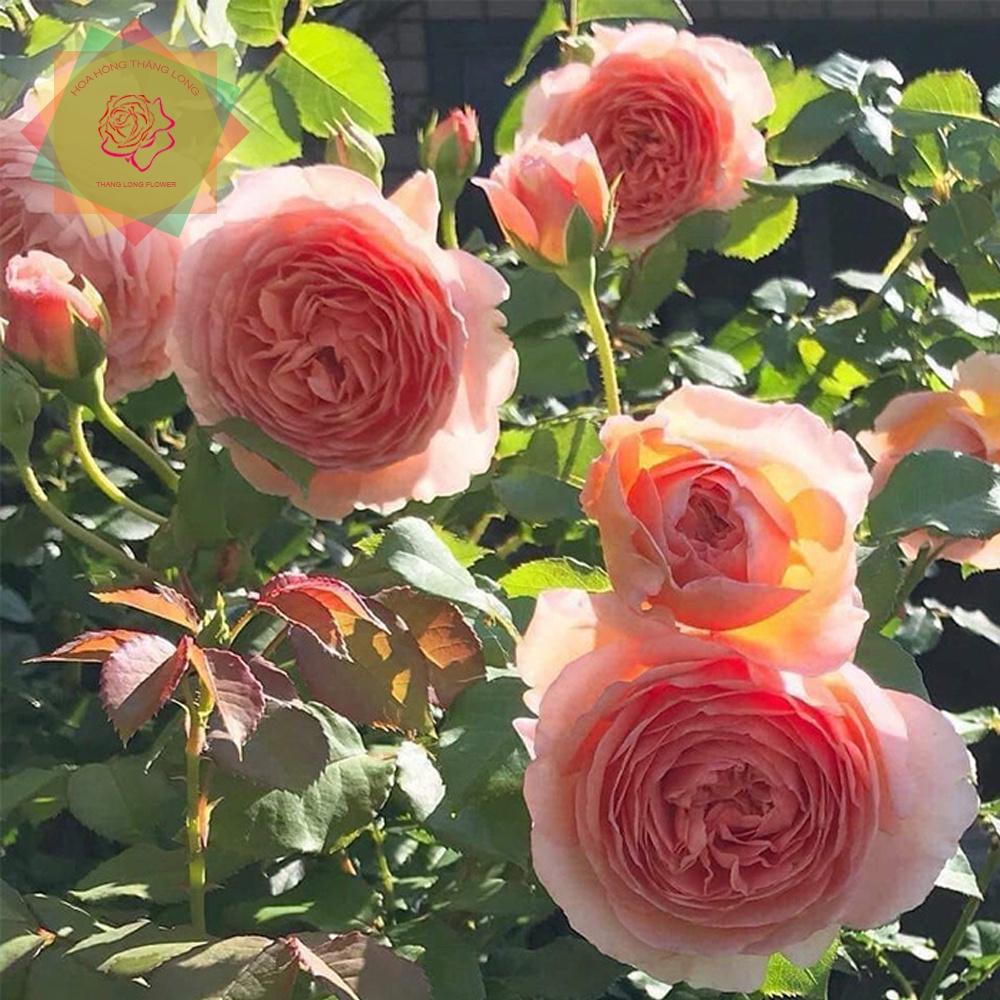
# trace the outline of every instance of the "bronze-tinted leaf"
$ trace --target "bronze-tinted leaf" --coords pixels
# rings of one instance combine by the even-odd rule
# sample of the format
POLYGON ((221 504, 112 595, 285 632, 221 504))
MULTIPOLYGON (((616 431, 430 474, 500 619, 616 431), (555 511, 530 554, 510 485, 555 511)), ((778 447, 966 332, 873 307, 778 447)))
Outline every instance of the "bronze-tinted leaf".
POLYGON ((100 697, 109 718, 124 742, 156 714, 171 696, 188 664, 191 639, 185 635, 177 646, 162 637, 149 634, 142 634, 125 642, 106 659, 101 672, 100 697))
POLYGON ((214 682, 215 708, 212 719, 212 728, 222 733, 240 749, 256 729, 264 713, 264 695, 262 686, 242 657, 230 650, 210 648, 202 651, 207 662, 209 672, 214 682))
POLYGON ((320 641, 333 648, 339 645, 344 628, 357 619, 364 620, 385 631, 385 627, 366 601, 346 584, 332 577, 309 576, 286 572, 275 577, 262 589, 256 606, 281 617, 293 624, 309 629, 320 641))
POLYGON ((125 629, 110 629, 106 630, 84 632, 55 649, 50 653, 34 657, 24 662, 59 661, 90 662, 103 662, 127 641, 146 635, 147 633, 125 629))
POLYGON ((425 657, 436 668, 429 671, 428 681, 438 704, 446 708, 466 686, 485 676, 485 664, 481 642, 473 629, 454 605, 443 599, 422 593, 407 587, 398 587, 381 591, 376 598, 402 619, 425 657))
POLYGON ((94 592, 92 596, 100 602, 123 605, 142 611, 181 626, 192 632, 197 632, 199 628, 199 619, 195 608, 186 597, 169 587, 156 582, 152 589, 138 588, 131 588, 94 592))

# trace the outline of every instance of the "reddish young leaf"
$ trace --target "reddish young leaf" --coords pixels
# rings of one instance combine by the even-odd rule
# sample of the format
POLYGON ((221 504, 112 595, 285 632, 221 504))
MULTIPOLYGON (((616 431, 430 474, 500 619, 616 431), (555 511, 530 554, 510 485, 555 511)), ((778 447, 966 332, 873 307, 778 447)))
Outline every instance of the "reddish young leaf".
POLYGON ((356 997, 360 1000, 431 1000, 431 989, 423 969, 415 963, 402 957, 370 936, 356 931, 344 934, 303 933, 284 939, 299 962, 301 968, 322 983, 338 985, 341 991, 350 990, 344 996, 350 1000, 356 997))
POLYGON ((196 610, 187 598, 169 587, 156 583, 153 590, 141 588, 132 588, 95 592, 91 595, 100 602, 124 605, 147 613, 181 626, 192 632, 199 631, 199 620, 196 610))
POLYGON ((105 630, 84 632, 49 653, 33 657, 25 661, 29 663, 47 661, 103 662, 127 641, 146 635, 147 633, 124 629, 105 630))
POLYGON ((107 657, 102 669, 100 684, 100 697, 107 714, 124 743, 144 724, 156 715, 173 693, 188 664, 191 639, 185 635, 177 646, 167 640, 155 635, 142 634, 136 638, 128 640, 107 657))
POLYGON ((256 728, 264 714, 265 703, 263 687, 243 658, 229 650, 209 648, 202 651, 214 684, 215 708, 212 721, 213 736, 222 735, 231 740, 239 751, 256 728))
POLYGON ((326 989, 332 989, 337 1000, 362 1000, 335 969, 331 967, 296 936, 281 939, 302 970, 326 989))
POLYGON ((425 657, 436 668, 429 671, 428 681, 438 704, 446 709, 465 687, 485 676, 485 662, 481 643, 473 628, 467 623, 457 608, 446 600, 421 593, 407 587, 396 587, 379 592, 377 599, 402 619, 425 657))
POLYGON ((261 684, 266 699, 270 699, 275 701, 288 702, 297 700, 298 694, 295 685, 288 673, 268 660, 258 655, 252 655, 247 658, 247 664, 254 675, 261 684))
POLYGON ((343 627, 356 620, 364 620, 386 632, 385 627, 364 599, 345 583, 331 577, 286 573, 275 577, 262 589, 256 606, 279 616, 292 623, 308 629, 322 642, 331 647, 336 647, 341 643, 343 627))

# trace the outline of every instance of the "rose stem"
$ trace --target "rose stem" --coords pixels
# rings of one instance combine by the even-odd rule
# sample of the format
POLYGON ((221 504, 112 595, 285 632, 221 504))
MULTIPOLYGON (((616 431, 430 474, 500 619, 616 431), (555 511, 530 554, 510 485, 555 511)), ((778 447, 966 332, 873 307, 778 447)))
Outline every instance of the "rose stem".
POLYGON ((592 338, 596 347, 599 361, 607 408, 609 415, 621 415, 618 382, 610 336, 602 316, 593 281, 593 268, 591 268, 591 278, 579 286, 571 286, 578 296, 589 326, 592 338))
POLYGON ((205 851, 207 836, 203 839, 201 825, 203 792, 201 786, 201 754, 205 741, 206 724, 213 707, 211 697, 201 683, 196 704, 189 681, 183 681, 183 691, 188 717, 188 734, 185 746, 186 772, 186 833, 188 860, 189 896, 191 923, 196 934, 206 935, 205 909, 206 873, 205 851))
POLYGON ((112 561, 125 570, 147 582, 151 582, 156 578, 147 566, 133 559, 116 547, 69 517, 49 500, 26 457, 15 456, 16 466, 22 482, 29 496, 42 513, 66 534, 76 539, 112 561))
POLYGON ((444 246, 449 249, 457 249, 460 247, 457 232, 455 206, 444 204, 441 209, 440 223, 441 235, 441 239, 444 246))
POLYGON ((87 399, 83 400, 94 413, 99 422, 122 444, 151 469, 171 492, 176 493, 179 485, 179 476, 152 447, 126 425, 105 400, 101 374, 95 372, 87 399))
POLYGON ((69 410, 69 427, 72 441, 84 471, 92 481, 108 498, 143 518, 159 525, 167 523, 167 518, 131 499, 108 478, 98 465, 88 446, 83 425, 83 407, 78 404, 71 404, 69 410))
MULTIPOLYGON (((944 978, 953 959, 964 939, 965 932, 978 910, 982 900, 971 896, 967 901, 952 933, 920 995, 920 1000, 934 1000, 941 982, 944 978)), ((1000 866, 1000 845, 992 846, 983 869, 979 877, 979 884, 984 893, 994 874, 1000 866)))
POLYGON ((394 877, 389 866, 384 847, 385 836, 383 831, 376 820, 369 828, 373 844, 377 865, 384 894, 384 907, 387 922, 391 925, 395 922, 395 890, 394 877))

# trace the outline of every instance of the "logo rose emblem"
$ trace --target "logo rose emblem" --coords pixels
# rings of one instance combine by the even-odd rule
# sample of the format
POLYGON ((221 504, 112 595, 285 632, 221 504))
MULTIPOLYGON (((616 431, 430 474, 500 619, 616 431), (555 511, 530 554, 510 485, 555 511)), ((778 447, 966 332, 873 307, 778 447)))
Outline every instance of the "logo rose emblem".
POLYGON ((170 131, 175 123, 165 112, 160 98, 151 101, 143 94, 129 94, 120 96, 110 95, 105 111, 98 124, 98 133, 102 141, 101 150, 110 156, 124 158, 140 171, 147 171, 157 156, 172 147, 175 143, 170 131))

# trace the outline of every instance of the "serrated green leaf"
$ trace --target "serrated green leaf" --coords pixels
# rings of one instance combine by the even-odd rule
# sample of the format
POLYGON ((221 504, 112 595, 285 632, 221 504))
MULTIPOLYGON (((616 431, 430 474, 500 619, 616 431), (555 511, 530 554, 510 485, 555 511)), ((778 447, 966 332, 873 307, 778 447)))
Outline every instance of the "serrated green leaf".
POLYGON ((904 88, 893 119, 895 125, 915 132, 930 131, 957 117, 981 118, 982 96, 978 86, 972 76, 964 70, 937 70, 923 75, 912 81, 904 88))
POLYGON ((794 230, 798 211, 798 200, 792 195, 770 195, 753 193, 729 214, 729 229, 717 245, 718 252, 728 257, 733 257, 754 262, 771 253, 783 244, 794 230))
POLYGON ((501 115, 493 135, 494 152, 499 156, 512 152, 514 148, 516 134, 520 127, 524 105, 531 86, 525 86, 514 94, 501 115))
POLYGON ((240 96, 233 110, 234 115, 248 131, 247 135, 239 142, 230 155, 233 161, 248 167, 264 167, 284 163, 301 155, 301 129, 292 97, 278 81, 263 74, 256 73, 240 79, 240 96))
POLYGON ((976 876, 967 857, 962 849, 958 848, 955 854, 945 865, 935 882, 936 887, 952 891, 971 898, 982 900, 983 896, 976 876))
POLYGON ((283 13, 287 0, 228 0, 226 12, 229 21, 239 39, 253 46, 265 47, 275 44, 281 33, 283 13))
POLYGON ((327 24, 312 22, 296 26, 289 33, 288 42, 275 66, 274 73, 295 100, 303 128, 320 138, 328 135, 328 124, 342 118, 345 112, 362 127, 377 135, 391 132, 393 125, 392 93, 384 67, 376 54, 364 41, 345 29, 327 24))
POLYGON ((765 997, 799 997, 805 1000, 826 1000, 828 980, 837 951, 838 943, 834 942, 815 965, 805 968, 797 966, 780 954, 773 955, 768 963, 764 981, 760 988, 760 993, 765 997))
POLYGON ((632 18, 640 19, 663 20, 684 26, 692 24, 691 17, 681 0, 578 0, 578 17, 580 24, 595 20, 632 18))
POLYGON ((990 231, 996 221, 990 202, 983 195, 972 192, 958 192, 947 202, 934 208, 928 218, 926 234, 934 251, 944 260, 950 261, 972 248, 990 231))
POLYGON ((930 699, 920 670, 913 656, 898 643, 869 627, 863 633, 854 657, 855 663, 882 687, 915 695, 930 703, 930 699))
POLYGON ((639 260, 632 265, 620 308, 619 316, 623 323, 640 322, 656 311, 665 299, 670 296, 683 276, 687 261, 687 248, 679 242, 674 233, 670 233, 645 252, 639 260))
POLYGON ((306 491, 316 471, 312 463, 274 439, 250 421, 239 417, 229 417, 218 423, 204 430, 211 435, 222 434, 231 438, 257 455, 265 459, 285 474, 306 491))
POLYGON ((568 29, 564 14, 564 6, 562 0, 544 0, 540 11, 523 44, 517 64, 506 76, 504 82, 509 86, 515 84, 522 78, 535 55, 547 39, 568 29))
POLYGON ((592 592, 603 592, 611 589, 610 579, 602 568, 589 566, 569 557, 552 557, 523 563, 500 578, 498 582, 509 597, 537 597, 542 591, 555 588, 574 588, 592 592))

